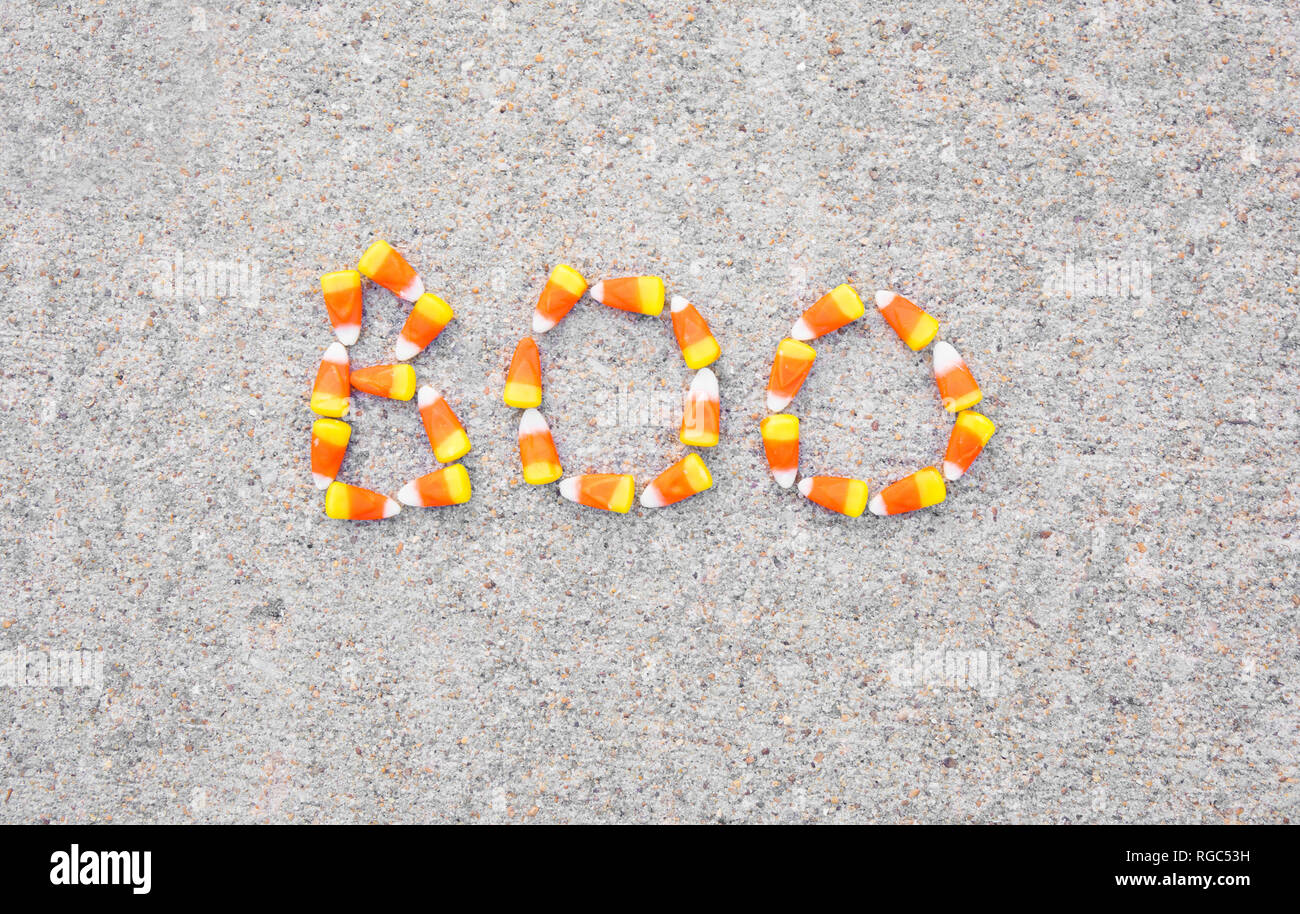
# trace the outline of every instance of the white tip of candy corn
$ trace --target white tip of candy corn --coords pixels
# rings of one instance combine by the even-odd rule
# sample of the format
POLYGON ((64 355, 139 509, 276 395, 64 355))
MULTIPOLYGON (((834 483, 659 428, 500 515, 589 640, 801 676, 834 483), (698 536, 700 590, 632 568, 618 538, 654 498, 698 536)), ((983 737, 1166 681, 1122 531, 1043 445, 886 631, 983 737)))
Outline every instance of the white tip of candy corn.
POLYGON ((816 335, 808 325, 802 316, 793 326, 790 335, 794 340, 805 341, 816 338, 816 335))
POLYGON ((326 350, 323 357, 323 361, 339 364, 347 365, 349 361, 347 350, 341 342, 334 342, 326 350))
POLYGON ((559 483, 559 490, 561 495, 570 501, 577 502, 579 498, 580 480, 578 477, 570 477, 561 480, 559 483))
POLYGON ((604 284, 602 279, 590 287, 589 293, 592 298, 599 303, 604 303, 604 284))
POLYGON ((417 397, 417 407, 421 410, 431 405, 441 397, 440 393, 430 385, 424 385, 419 389, 417 397))
POLYGON ((875 293, 875 303, 878 309, 883 310, 890 305, 897 294, 892 291, 880 290, 875 293))
POLYGON ((358 340, 361 328, 359 324, 351 324, 347 325, 341 325, 335 328, 335 333, 339 342, 346 346, 354 345, 358 340))
POLYGON ((813 481, 811 477, 806 477, 798 482, 798 490, 803 497, 808 497, 812 490, 813 486, 813 481))
POLYGON ((797 469, 789 469, 785 470, 773 471, 773 476, 778 485, 784 488, 789 488, 795 481, 797 473, 797 469))
POLYGON ((318 489, 326 489, 334 481, 333 478, 320 473, 313 473, 315 483, 318 489))
POLYGON ((962 361, 961 357, 952 345, 943 340, 935 344, 933 351, 933 358, 934 370, 936 374, 944 374, 961 365, 962 361))
POLYGON ((877 494, 869 500, 868 508, 872 514, 879 516, 885 516, 887 513, 882 495, 877 494))
POLYGON ((409 302, 414 303, 425 293, 425 287, 421 277, 417 274, 406 287, 399 292, 399 296, 409 302))
MULTIPOLYGON (((403 505, 418 507, 422 506, 421 499, 414 480, 403 485, 397 494, 397 500, 403 505)), ((385 516, 389 516, 386 511, 385 516)))
POLYGON ((534 333, 545 333, 555 326, 557 322, 535 311, 532 318, 532 328, 534 333))
POLYGON ((689 301, 682 296, 678 295, 673 295, 671 299, 670 306, 671 312, 676 313, 682 311, 690 305, 689 301))
POLYGON ((406 361, 418 355, 423 349, 404 337, 399 337, 395 344, 395 356, 398 361, 406 361))
POLYGON ((391 498, 386 498, 382 516, 385 518, 390 518, 400 513, 401 507, 397 501, 391 498))
POLYGON ((534 408, 530 408, 525 411, 521 417, 519 429, 519 435, 522 436, 549 431, 549 428, 546 421, 540 412, 534 408))
POLYGON ((792 398, 783 396, 769 391, 766 396, 766 403, 769 410, 776 412, 782 411, 790 403, 792 398))
POLYGON ((708 367, 700 369, 694 377, 690 385, 690 394, 713 400, 719 400, 719 384, 716 376, 708 367))
POLYGON ((951 461, 944 461, 943 466, 943 473, 946 479, 950 481, 954 481, 958 479, 964 474, 964 470, 958 465, 951 461))
POLYGON ((660 508, 666 506, 666 500, 658 487, 652 484, 644 490, 640 498, 640 502, 644 507, 651 508, 660 508))

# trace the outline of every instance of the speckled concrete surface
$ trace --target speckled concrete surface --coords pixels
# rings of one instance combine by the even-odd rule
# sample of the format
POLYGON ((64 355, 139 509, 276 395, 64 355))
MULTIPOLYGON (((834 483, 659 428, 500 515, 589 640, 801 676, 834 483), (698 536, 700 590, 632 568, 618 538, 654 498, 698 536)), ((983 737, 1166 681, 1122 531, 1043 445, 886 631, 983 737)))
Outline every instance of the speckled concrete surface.
MULTIPOLYGON (((0 685, 0 822, 982 822, 1281 822, 1297 814, 1297 141, 1296 7, 1268 3, 876 4, 531 4, 112 3, 6 4, 0 12, 3 396, 0 417, 0 651, 102 650, 103 688, 0 685), (522 484, 501 375, 550 265, 563 259, 593 278, 650 271, 699 304, 722 344, 723 444, 707 454, 716 489, 667 511, 606 517, 522 484), (771 484, 756 435, 771 352, 802 306, 840 281, 902 291, 935 313, 982 383, 999 435, 941 507, 901 519, 838 519, 771 484), (394 242, 458 312, 456 323, 414 364, 458 409, 473 439, 471 504, 370 525, 328 522, 309 474, 307 389, 329 336, 315 278, 354 261, 375 235, 394 242), (237 295, 194 281, 191 268, 233 262, 251 268, 237 295), (1089 289, 1087 267, 1124 262, 1128 283, 1089 289), (977 682, 952 682, 945 670, 978 659, 977 682), (162 282, 179 255, 187 281, 177 294, 162 282)), ((687 380, 664 320, 639 319, 585 302, 543 342, 548 412, 568 470, 624 470, 644 481, 684 450, 656 407, 687 380)), ((940 456, 950 420, 938 409, 926 356, 909 353, 874 314, 825 342, 801 406, 805 471, 863 475, 873 489, 940 456)), ((358 398, 344 478, 388 491, 432 467, 413 406, 358 398)), ((384 359, 406 309, 373 289, 356 364, 384 359)))

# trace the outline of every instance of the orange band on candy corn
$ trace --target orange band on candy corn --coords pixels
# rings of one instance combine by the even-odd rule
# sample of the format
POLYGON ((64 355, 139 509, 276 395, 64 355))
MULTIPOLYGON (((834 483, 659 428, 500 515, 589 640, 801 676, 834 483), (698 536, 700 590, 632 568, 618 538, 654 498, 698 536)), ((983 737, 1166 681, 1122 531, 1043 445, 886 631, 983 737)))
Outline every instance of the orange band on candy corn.
POLYGON ((353 345, 358 339, 361 327, 363 308, 363 299, 360 273, 355 270, 344 270, 324 274, 321 278, 321 285, 330 321, 338 340, 346 346, 353 345))
POLYGON ((958 479, 962 476, 981 452, 996 430, 993 422, 981 414, 967 409, 960 413, 950 435, 943 463, 943 471, 945 478, 951 481, 958 479))
POLYGON ((470 500, 472 489, 467 471, 462 464, 454 464, 420 477, 405 484, 397 494, 398 501, 405 505, 416 507, 436 507, 462 504, 470 500))
POLYGON ((803 341, 815 339, 841 327, 861 317, 865 311, 864 305, 854 289, 846 284, 841 284, 805 311, 793 327, 790 335, 793 339, 803 341))
POLYGON ((545 333, 558 324, 569 312, 587 289, 586 280, 573 268, 567 265, 561 264, 553 268, 544 287, 534 311, 532 325, 535 333, 545 333))
POLYGON ((599 281, 591 287, 591 297, 598 302, 625 311, 657 317, 662 311, 665 298, 665 290, 663 280, 656 276, 639 276, 604 280, 599 281))
POLYGON ((933 352, 934 372, 940 397, 945 409, 954 413, 975 406, 982 398, 982 394, 969 369, 954 347, 944 341, 936 343, 933 352))
POLYGON ((897 515, 938 504, 946 499, 946 487, 943 477, 935 467, 926 467, 887 487, 870 500, 869 507, 872 513, 881 516, 897 515))
POLYGON ((700 447, 711 447, 718 444, 720 433, 720 404, 717 378, 709 368, 703 368, 698 371, 692 382, 684 403, 682 423, 679 438, 686 445, 700 447))
POLYGON ((878 309, 886 321, 903 341, 914 351, 918 351, 930 343, 938 331, 938 321, 932 316, 904 297, 892 291, 876 291, 875 301, 878 309))
POLYGON ((454 317, 454 312, 444 300, 434 294, 426 292, 418 298, 406 320, 395 345, 395 356, 400 361, 409 360, 425 349, 441 332, 454 317))
POLYGON ((681 296, 674 295, 671 302, 671 317, 674 334, 681 352, 688 368, 699 369, 708 366, 720 356, 720 348, 709 327, 694 305, 681 296))
POLYGON ((542 401, 542 391, 540 371, 540 354, 536 342, 530 338, 523 338, 517 345, 506 373, 506 380, 503 396, 506 406, 525 409, 540 406, 542 401))
POLYGON ((770 410, 777 411, 785 409, 803 384, 811 368, 816 356, 815 350, 806 344, 787 337, 779 343, 771 372, 767 393, 767 405, 770 410))
POLYGON ((427 384, 418 391, 418 408, 425 430, 436 460, 441 463, 451 463, 471 450, 471 443, 462 424, 440 393, 427 384))
POLYGON ((350 379, 352 388, 361 392, 390 399, 405 401, 410 400, 416 392, 416 379, 414 370, 409 364, 388 364, 357 369, 351 372, 350 379))
POLYGON ((545 484, 559 480, 563 472, 550 430, 543 416, 535 409, 527 409, 521 417, 518 438, 523 474, 526 483, 533 485, 545 484))
POLYGON ((587 506, 617 513, 627 513, 632 507, 635 483, 632 475, 608 474, 585 474, 561 480, 559 487, 561 495, 571 501, 587 506))
POLYGON ((310 400, 310 409, 320 415, 336 418, 344 416, 350 408, 350 371, 347 351, 341 343, 335 342, 329 346, 324 354, 315 379, 310 400))
POLYGON ((787 488, 794 483, 797 472, 799 452, 799 421, 797 417, 785 413, 766 417, 760 422, 760 431, 769 467, 778 485, 787 488))
POLYGON ((365 251, 358 265, 359 272, 409 302, 416 302, 425 292, 424 285, 419 275, 399 253, 385 241, 377 240, 365 251))

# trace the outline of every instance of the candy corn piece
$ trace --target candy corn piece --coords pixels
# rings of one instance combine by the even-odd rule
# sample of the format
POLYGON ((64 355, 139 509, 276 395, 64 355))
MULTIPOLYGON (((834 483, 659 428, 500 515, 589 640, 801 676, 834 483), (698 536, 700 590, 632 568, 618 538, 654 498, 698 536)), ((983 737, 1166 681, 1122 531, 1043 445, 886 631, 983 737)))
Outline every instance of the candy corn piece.
POLYGON ((824 335, 862 317, 865 311, 864 305, 854 289, 847 284, 841 284, 825 295, 803 313, 791 330, 791 337, 797 340, 804 341, 814 339, 824 335))
POLYGON ((597 281, 591 288, 591 297, 598 302, 625 311, 652 316, 661 314, 665 298, 665 289, 663 280, 656 276, 638 276, 597 281))
POLYGON ((453 318, 454 313, 449 305, 441 298, 431 293, 424 293, 418 298, 405 322, 395 346, 395 356, 400 361, 406 361, 417 355, 433 341, 453 318))
POLYGON ((787 337, 780 342, 772 368, 767 393, 767 405, 770 410, 777 411, 783 410, 791 401, 804 382, 816 356, 815 350, 806 344, 787 337))
POLYGON ((943 463, 943 475, 950 481, 959 479, 978 456, 995 431, 995 424, 982 414, 969 410, 959 413, 949 439, 943 463))
POLYGON ((419 389, 418 396, 418 409, 436 460, 441 463, 451 463, 470 451, 471 443, 460 421, 440 393, 427 384, 419 389))
POLYGON ((331 483, 325 493, 326 515, 333 519, 356 520, 375 520, 388 518, 400 513, 400 506, 398 502, 379 493, 363 488, 335 481, 331 483))
POLYGON ((518 439, 525 483, 535 485, 545 484, 559 480, 563 473, 549 427, 540 412, 530 408, 524 412, 520 422, 518 439))
POLYGON ((346 346, 353 345, 359 337, 363 308, 363 299, 360 273, 355 270, 344 270, 324 274, 320 280, 330 322, 339 341, 346 346))
POLYGON ((900 514, 942 503, 946 497, 946 487, 942 476, 935 467, 926 467, 887 487, 870 499, 868 507, 873 514, 883 516, 900 514))
POLYGON ((945 409, 953 413, 970 408, 981 401, 982 393, 965 363, 954 347, 943 340, 935 345, 933 352, 933 363, 939 394, 945 409))
POLYGON ((794 483, 797 472, 799 449, 799 420, 795 415, 779 414, 764 418, 760 424, 760 430, 769 467, 777 484, 786 489, 794 483))
POLYGON ((336 342, 328 346, 320 364, 313 387, 310 403, 312 411, 320 415, 339 418, 347 414, 350 404, 350 375, 348 354, 342 343, 336 342))
POLYGON ((687 367, 691 369, 700 369, 714 362, 720 356, 720 348, 709 327, 694 305, 681 296, 675 295, 671 301, 671 316, 673 331, 687 367))
POLYGON ((313 477, 318 488, 325 489, 335 478, 344 458, 352 429, 348 424, 337 419, 323 418, 315 421, 312 426, 311 451, 311 462, 313 477))
POLYGON ((393 247, 383 240, 375 240, 365 252, 360 260, 358 268, 360 272, 378 284, 400 296, 407 301, 414 303, 424 294, 425 290, 422 279, 403 257, 393 247))
POLYGON ((351 372, 350 378, 353 389, 366 393, 395 400, 408 401, 413 397, 416 391, 416 377, 414 369, 410 365, 404 363, 366 367, 351 372))
POLYGON ((938 330, 938 321, 909 300, 893 291, 876 291, 875 298, 876 306, 886 321, 912 351, 918 351, 926 346, 934 337, 938 330))
POLYGON ((472 493, 469 476, 464 466, 458 463, 440 469, 406 483, 397 493, 397 500, 405 505, 415 507, 435 507, 462 504, 469 501, 472 493))
POLYGON ((685 400, 679 439, 686 445, 700 447, 711 447, 718 445, 720 426, 720 410, 718 380, 710 369, 704 368, 698 371, 692 381, 685 400))
POLYGON ((562 479, 558 488, 563 497, 579 504, 618 513, 627 513, 633 504, 634 488, 634 478, 630 475, 606 474, 587 474, 562 479))
POLYGON ((537 344, 530 338, 523 338, 517 345, 507 371, 503 399, 507 406, 525 409, 540 406, 542 399, 542 393, 540 373, 540 356, 537 344))
POLYGON ((713 483, 710 472, 699 455, 692 453, 680 460, 656 477, 641 495, 641 505, 650 508, 656 508, 668 506, 711 488, 713 483))
POLYGON ((859 517, 866 509, 868 498, 868 487, 866 482, 858 479, 827 476, 803 477, 799 482, 798 487, 800 494, 812 501, 828 509, 850 517, 859 517))
POLYGON ((561 264, 553 268, 543 289, 533 315, 533 331, 537 333, 545 333, 558 324, 567 314, 587 289, 586 280, 572 267, 561 264))

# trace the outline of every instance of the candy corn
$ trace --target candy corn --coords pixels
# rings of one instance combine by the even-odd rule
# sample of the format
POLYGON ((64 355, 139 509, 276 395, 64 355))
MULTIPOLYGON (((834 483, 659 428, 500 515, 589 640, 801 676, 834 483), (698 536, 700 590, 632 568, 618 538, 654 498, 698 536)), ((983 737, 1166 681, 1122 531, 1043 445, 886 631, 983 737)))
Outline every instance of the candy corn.
POLYGON ((351 372, 350 378, 353 389, 366 393, 395 400, 408 401, 413 397, 416 391, 416 378, 414 369, 409 364, 390 364, 357 369, 351 372))
POLYGON ((711 447, 718 444, 720 427, 720 409, 718 380, 709 368, 702 368, 696 374, 692 381, 684 403, 682 422, 679 437, 683 444, 699 447, 711 447))
POLYGON ((544 333, 550 330, 564 318, 587 289, 586 280, 572 267, 561 264, 553 268, 543 289, 533 315, 533 332, 544 333))
POLYGON ((933 363, 939 394, 945 409, 953 413, 970 408, 981 401, 982 393, 965 363, 954 347, 944 341, 936 343, 933 352, 933 363))
POLYGON ((760 422, 760 430, 769 467, 777 484, 786 489, 793 484, 797 473, 799 449, 799 420, 795 415, 779 414, 766 417, 760 422))
POLYGON ((606 474, 588 474, 562 479, 559 486, 561 495, 572 502, 617 513, 627 513, 632 506, 634 491, 634 478, 630 475, 606 474))
POLYGON ((320 415, 339 418, 347 414, 350 404, 350 381, 349 360, 347 352, 342 343, 336 342, 328 347, 319 366, 311 395, 310 406, 312 411, 320 415))
POLYGON ((397 498, 402 504, 414 507, 432 507, 456 505, 468 502, 472 494, 469 476, 464 466, 458 463, 422 476, 405 484, 398 492, 397 498))
POLYGON ((868 487, 866 482, 858 479, 826 476, 805 477, 799 481, 798 488, 800 494, 812 501, 828 509, 850 517, 859 517, 866 508, 868 497, 868 487))
POLYGON ((598 302, 625 311, 652 316, 661 314, 665 298, 665 290, 663 280, 655 276, 638 276, 597 281, 590 289, 591 297, 598 302))
POLYGON ((436 460, 441 463, 451 463, 471 450, 471 443, 460 421, 440 393, 427 384, 419 389, 418 396, 418 409, 436 460))
POLYGON ((650 508, 658 508, 670 505, 711 488, 713 483, 710 472, 699 455, 692 453, 680 460, 656 477, 641 495, 641 505, 650 508))
POLYGON ((422 279, 400 254, 385 241, 377 239, 364 253, 359 263, 359 271, 370 279, 409 302, 416 302, 425 291, 422 279))
POLYGON ((876 291, 875 298, 876 305, 882 316, 904 342, 914 351, 918 351, 926 346, 936 334, 939 326, 937 320, 909 300, 893 291, 876 291))
POLYGON ((395 346, 395 356, 400 361, 406 361, 417 355, 433 341, 453 318, 454 313, 449 305, 441 298, 431 293, 424 293, 418 298, 405 322, 395 346))
POLYGON ((335 481, 331 483, 325 493, 326 515, 332 519, 375 520, 388 518, 400 513, 400 506, 398 502, 377 492, 335 481))
POLYGON ((331 418, 323 418, 315 421, 312 426, 311 451, 311 463, 313 476, 318 488, 325 489, 335 478, 344 458, 351 433, 351 428, 347 423, 331 418))
POLYGON ((978 456, 995 431, 995 424, 982 414, 967 409, 959 414, 950 436, 943 463, 943 475, 950 481, 959 479, 978 456))
POLYGON ((517 408, 530 408, 540 406, 542 399, 542 393, 540 373, 540 356, 537 344, 530 338, 523 338, 517 345, 507 371, 503 398, 506 405, 517 408))
POLYGON ((946 487, 942 476, 935 467, 926 467, 891 485, 875 495, 870 501, 868 507, 873 514, 881 516, 901 514, 938 504, 944 501, 946 496, 946 487))
POLYGON ((521 418, 518 437, 521 460, 525 482, 534 486, 553 482, 562 476, 562 470, 550 430, 543 416, 535 409, 527 409, 521 418))
POLYGON ((780 342, 772 368, 767 393, 767 405, 770 410, 777 411, 783 410, 791 401, 804 382, 816 356, 815 350, 806 344, 787 337, 780 342))
POLYGON ((346 346, 353 345, 358 339, 361 327, 363 300, 360 272, 354 270, 344 270, 324 274, 320 280, 330 322, 339 341, 346 346))
POLYGON ((865 310, 864 305, 854 289, 846 284, 841 284, 806 310, 792 328, 790 336, 796 340, 804 341, 814 339, 824 335, 862 317, 865 310))
POLYGON ((694 370, 702 368, 710 364, 720 356, 720 348, 709 327, 694 305, 681 296, 675 295, 671 301, 671 316, 673 331, 687 367, 694 370))

